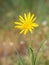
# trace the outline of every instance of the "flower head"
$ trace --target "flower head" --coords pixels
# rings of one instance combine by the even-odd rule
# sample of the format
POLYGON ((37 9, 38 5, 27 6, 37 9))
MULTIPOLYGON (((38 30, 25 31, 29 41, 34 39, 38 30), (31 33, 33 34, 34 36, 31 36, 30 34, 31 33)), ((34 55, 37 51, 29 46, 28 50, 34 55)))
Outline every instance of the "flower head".
POLYGON ((22 34, 23 32, 25 36, 28 31, 32 32, 32 31, 34 28, 40 26, 37 24, 33 22, 36 20, 36 17, 34 17, 34 14, 31 15, 30 11, 27 16, 25 12, 24 14, 24 18, 21 16, 19 16, 19 18, 20 22, 15 21, 17 22, 13 22, 16 24, 15 28, 17 28, 21 30, 20 33, 22 34))

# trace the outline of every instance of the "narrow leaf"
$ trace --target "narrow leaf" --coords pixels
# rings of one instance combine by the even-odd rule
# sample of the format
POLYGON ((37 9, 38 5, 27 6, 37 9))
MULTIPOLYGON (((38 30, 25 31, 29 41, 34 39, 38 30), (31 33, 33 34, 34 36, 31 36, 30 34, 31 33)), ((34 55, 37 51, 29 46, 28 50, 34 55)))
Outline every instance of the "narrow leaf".
POLYGON ((33 50, 31 46, 29 49, 29 50, 31 62, 31 65, 35 65, 35 60, 33 50))

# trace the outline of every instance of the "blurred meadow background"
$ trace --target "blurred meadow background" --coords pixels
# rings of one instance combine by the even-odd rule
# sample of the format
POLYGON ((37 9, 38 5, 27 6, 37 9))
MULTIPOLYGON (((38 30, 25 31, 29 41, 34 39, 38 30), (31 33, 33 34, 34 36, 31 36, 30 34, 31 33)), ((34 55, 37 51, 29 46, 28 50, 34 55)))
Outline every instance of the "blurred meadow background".
POLYGON ((19 56, 20 54, 21 58, 22 56, 25 64, 26 65, 30 65, 30 60, 28 52, 28 46, 31 42, 32 44, 33 49, 34 51, 35 56, 36 54, 38 49, 42 42, 43 43, 44 43, 38 54, 37 60, 36 64, 39 65, 49 65, 49 0, 0 0, 0 65, 22 65, 20 61, 19 56), (18 21, 19 14, 20 15, 24 16, 23 15, 24 12, 27 13, 29 12, 34 13, 37 18, 36 23, 40 24, 39 25, 39 27, 34 30, 33 31, 31 35, 30 34, 29 32, 25 37, 22 33, 22 35, 19 34, 19 30, 15 29, 14 26, 15 26, 14 22, 17 21, 18 21), (16 51, 16 49, 19 53, 19 55, 17 54, 16 51), (31 36, 31 41, 30 39, 31 36))

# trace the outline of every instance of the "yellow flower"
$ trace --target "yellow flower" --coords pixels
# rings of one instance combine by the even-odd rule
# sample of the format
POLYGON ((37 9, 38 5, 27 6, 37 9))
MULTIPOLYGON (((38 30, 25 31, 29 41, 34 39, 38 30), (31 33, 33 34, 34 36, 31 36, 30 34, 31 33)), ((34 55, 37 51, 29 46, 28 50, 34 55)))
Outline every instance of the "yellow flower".
POLYGON ((20 22, 15 21, 17 22, 13 22, 16 24, 15 28, 17 28, 21 30, 20 33, 22 34, 23 32, 25 36, 28 31, 33 32, 31 31, 35 28, 33 27, 38 27, 39 25, 33 22, 36 20, 36 17, 34 17, 34 14, 31 15, 30 11, 27 16, 25 12, 24 14, 24 18, 21 16, 19 16, 19 18, 20 22))

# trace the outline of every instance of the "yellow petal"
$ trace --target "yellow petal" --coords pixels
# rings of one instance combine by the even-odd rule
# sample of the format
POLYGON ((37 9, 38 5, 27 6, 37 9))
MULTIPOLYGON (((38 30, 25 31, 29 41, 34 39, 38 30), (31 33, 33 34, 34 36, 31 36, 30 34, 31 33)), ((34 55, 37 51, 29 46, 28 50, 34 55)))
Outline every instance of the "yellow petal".
POLYGON ((24 23, 24 18, 21 16, 19 16, 19 20, 23 23, 24 23))
POLYGON ((21 26, 15 26, 15 28, 17 28, 21 29, 23 27, 21 26))
POLYGON ((32 29, 30 29, 29 30, 32 34, 32 29))
POLYGON ((34 28, 35 27, 32 27, 32 31, 34 28))
POLYGON ((20 22, 14 22, 15 24, 22 25, 22 23, 20 22))
POLYGON ((28 18, 29 20, 31 15, 29 11, 28 16, 28 18))
POLYGON ((31 19, 32 20, 34 16, 34 14, 32 14, 31 19))
POLYGON ((25 34, 29 31, 28 30, 27 28, 24 32, 24 35, 27 35, 25 34))
POLYGON ((34 27, 38 27, 39 25, 35 23, 33 23, 32 26, 34 27))
POLYGON ((32 22, 33 22, 37 19, 35 18, 37 17, 33 18, 32 22))
POLYGON ((21 34, 25 31, 23 30, 19 33, 21 34))
POLYGON ((24 17, 26 21, 27 18, 26 13, 24 13, 24 17))

